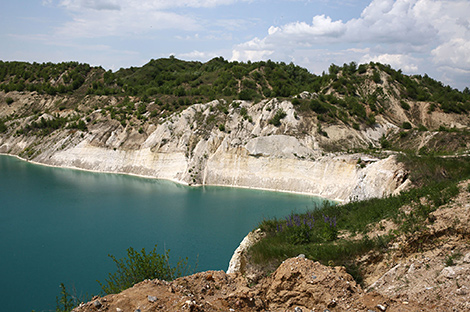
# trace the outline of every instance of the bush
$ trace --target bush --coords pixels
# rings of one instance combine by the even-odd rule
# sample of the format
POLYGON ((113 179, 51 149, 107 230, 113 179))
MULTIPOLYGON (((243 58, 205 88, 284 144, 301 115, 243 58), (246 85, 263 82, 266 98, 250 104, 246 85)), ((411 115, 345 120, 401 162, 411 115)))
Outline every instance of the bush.
POLYGON ((60 297, 56 297, 56 311, 59 312, 68 312, 78 305, 78 304, 71 294, 67 292, 65 285, 62 283, 60 284, 61 292, 60 297))
POLYGON ((390 148, 391 146, 390 142, 386 139, 385 135, 383 135, 380 140, 379 139, 382 148, 387 149, 385 148, 390 148))
POLYGON ((3 133, 7 131, 7 127, 3 121, 1 119, 0 122, 0 133, 3 133))
POLYGON ((274 117, 269 120, 269 124, 271 124, 277 127, 281 125, 281 124, 280 120, 287 116, 285 112, 281 109, 279 109, 274 116, 274 117))
POLYGON ((309 106, 311 110, 318 114, 323 114, 328 112, 329 110, 328 106, 324 103, 316 99, 312 99, 310 102, 309 106))
POLYGON ((406 102, 402 100, 401 102, 400 100, 400 104, 401 106, 404 110, 408 110, 410 109, 410 105, 406 102))
POLYGON ((117 259, 112 255, 108 256, 113 259, 117 267, 117 271, 112 274, 110 273, 104 284, 98 281, 102 289, 105 294, 117 293, 132 286, 137 283, 147 279, 157 279, 169 281, 181 276, 191 273, 191 269, 188 264, 187 258, 179 260, 175 267, 170 267, 169 254, 169 250, 166 250, 164 254, 157 254, 157 244, 151 252, 147 253, 143 247, 140 253, 131 247, 127 249, 127 257, 122 259, 117 259))
POLYGON ((402 128, 405 129, 411 129, 412 127, 412 125, 408 122, 403 122, 402 124, 402 128))
POLYGON ((13 103, 14 102, 13 98, 9 97, 6 98, 6 103, 9 105, 13 103))

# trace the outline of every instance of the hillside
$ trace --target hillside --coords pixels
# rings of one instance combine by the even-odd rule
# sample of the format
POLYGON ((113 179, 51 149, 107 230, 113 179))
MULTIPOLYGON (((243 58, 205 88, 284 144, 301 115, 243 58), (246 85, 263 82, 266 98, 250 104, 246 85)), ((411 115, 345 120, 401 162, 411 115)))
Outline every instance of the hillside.
POLYGON ((268 62, 240 63, 217 58, 206 63, 190 62, 170 58, 154 60, 139 68, 122 69, 114 73, 80 63, 43 64, 0 61, 0 151, 43 164, 107 172, 127 173, 166 179, 192 185, 224 185, 304 193, 342 201, 381 197, 408 187, 408 170, 392 155, 402 152, 424 155, 455 155, 468 153, 470 91, 459 92, 426 76, 409 76, 382 64, 346 64, 342 66, 331 65, 327 73, 317 76, 293 64, 268 62))

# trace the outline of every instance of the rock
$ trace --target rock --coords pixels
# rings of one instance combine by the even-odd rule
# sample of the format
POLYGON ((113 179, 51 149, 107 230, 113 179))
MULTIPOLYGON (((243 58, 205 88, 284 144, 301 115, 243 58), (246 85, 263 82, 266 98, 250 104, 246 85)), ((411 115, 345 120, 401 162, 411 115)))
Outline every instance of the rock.
POLYGON ((451 267, 445 267, 441 272, 441 276, 443 276, 449 279, 453 279, 454 278, 456 274, 454 269, 451 267))
POLYGON ((306 256, 303 254, 299 254, 297 257, 297 258, 302 259, 306 259, 306 256))
POLYGON ((95 300, 93 303, 94 307, 98 309, 102 307, 102 304, 99 300, 95 300))
POLYGON ((157 301, 157 297, 155 296, 148 295, 148 301, 152 303, 156 302, 157 301))
POLYGON ((303 310, 299 307, 295 307, 294 311, 297 312, 303 312, 303 310))
POLYGON ((250 232, 242 241, 239 246, 235 251, 230 261, 229 266, 227 270, 227 274, 238 272, 243 274, 245 273, 247 261, 246 258, 246 254, 247 250, 257 242, 261 240, 265 235, 261 230, 262 229, 257 229, 257 230, 250 232))
POLYGON ((120 308, 116 308, 116 312, 121 312, 124 311, 120 308))
POLYGON ((463 261, 463 262, 468 263, 470 263, 470 253, 468 253, 464 256, 463 261))
POLYGON ((377 307, 380 311, 386 311, 387 307, 384 305, 378 304, 377 307))

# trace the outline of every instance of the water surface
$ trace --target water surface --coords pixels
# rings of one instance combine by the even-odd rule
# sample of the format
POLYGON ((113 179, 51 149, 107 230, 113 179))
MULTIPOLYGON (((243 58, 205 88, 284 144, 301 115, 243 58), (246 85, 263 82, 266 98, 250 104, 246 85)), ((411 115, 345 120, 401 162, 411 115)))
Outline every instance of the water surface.
POLYGON ((113 272, 115 267, 108 254, 123 257, 128 247, 152 249, 156 243, 160 252, 170 248, 170 256, 174 261, 188 256, 190 264, 198 258, 198 271, 212 270, 226 270, 232 253, 246 234, 254 228, 263 218, 282 217, 293 211, 302 212, 313 206, 319 199, 307 196, 233 188, 215 187, 192 188, 167 181, 148 179, 122 175, 95 173, 34 165, 16 158, 0 155, 0 290, 4 311, 55 311, 55 299, 59 294, 61 281, 70 289, 74 287, 79 293, 97 294, 100 290, 97 280, 104 281, 108 272, 113 272))

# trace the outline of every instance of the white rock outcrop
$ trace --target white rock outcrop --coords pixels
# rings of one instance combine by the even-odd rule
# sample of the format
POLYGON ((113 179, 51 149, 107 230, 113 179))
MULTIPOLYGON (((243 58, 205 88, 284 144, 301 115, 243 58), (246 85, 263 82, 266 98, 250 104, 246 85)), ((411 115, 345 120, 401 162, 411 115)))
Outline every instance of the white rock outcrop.
POLYGON ((407 175, 402 166, 391 156, 385 159, 371 158, 364 155, 327 153, 320 147, 322 142, 330 144, 367 144, 374 138, 367 130, 363 132, 336 126, 329 127, 330 139, 318 134, 317 125, 310 119, 297 116, 291 102, 273 99, 255 104, 241 101, 236 105, 230 105, 226 115, 216 108, 223 103, 216 100, 206 104, 195 104, 181 112, 173 115, 160 124, 147 124, 139 131, 129 127, 124 128, 115 120, 108 119, 98 123, 88 124, 89 132, 62 130, 45 137, 17 136, 0 136, 0 152, 25 156, 36 163, 103 172, 123 173, 170 180, 191 185, 214 185, 260 189, 308 194, 344 202, 388 195, 404 185, 407 175), (276 127, 269 122, 280 109, 287 115, 281 121, 281 125, 276 127))

